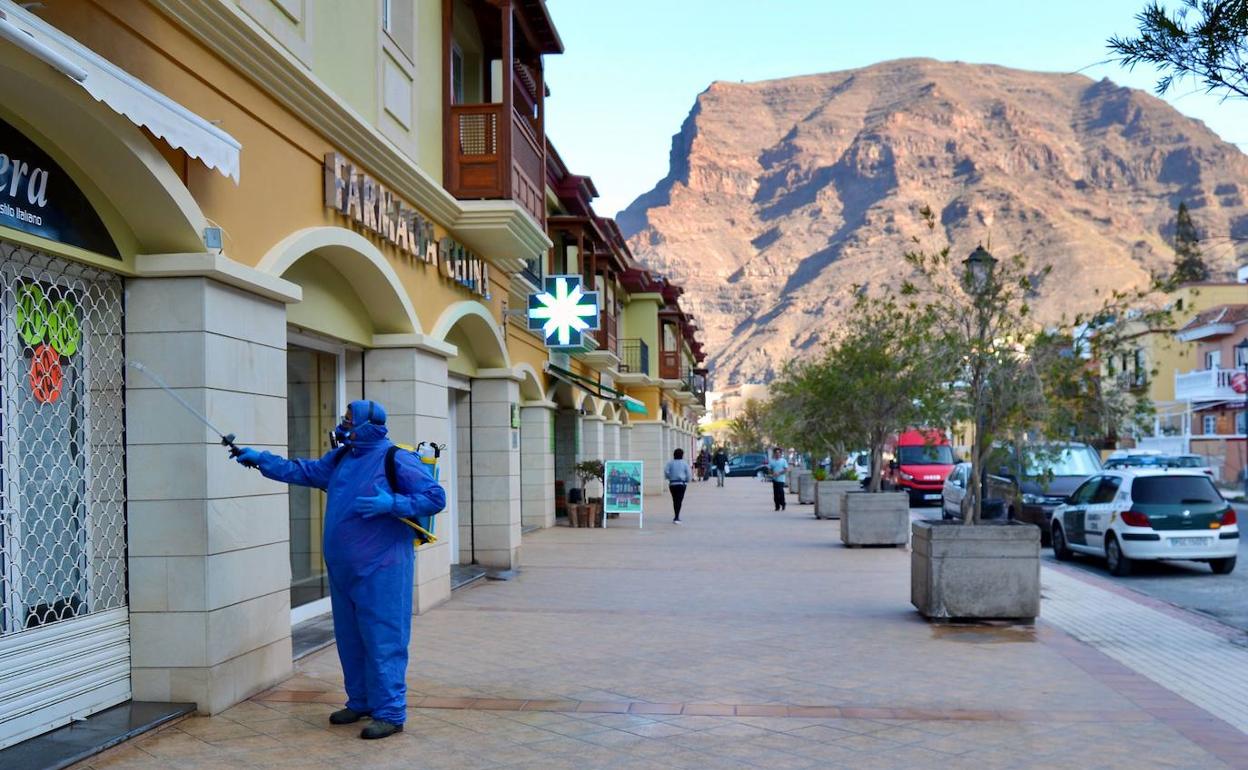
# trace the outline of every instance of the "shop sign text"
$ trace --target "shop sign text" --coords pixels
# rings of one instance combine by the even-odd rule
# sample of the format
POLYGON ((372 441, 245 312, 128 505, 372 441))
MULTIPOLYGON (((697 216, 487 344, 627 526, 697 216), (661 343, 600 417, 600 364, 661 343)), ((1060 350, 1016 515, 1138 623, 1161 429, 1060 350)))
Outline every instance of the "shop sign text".
POLYGON ((485 299, 490 299, 488 263, 449 236, 438 239, 432 222, 372 177, 353 166, 339 153, 328 153, 325 158, 324 173, 325 205, 392 245, 409 258, 433 266, 446 277, 485 299))
POLYGON ((109 256, 118 257, 118 252, 107 229, 85 196, 65 171, 40 147, 8 123, 0 121, 0 225, 109 256))

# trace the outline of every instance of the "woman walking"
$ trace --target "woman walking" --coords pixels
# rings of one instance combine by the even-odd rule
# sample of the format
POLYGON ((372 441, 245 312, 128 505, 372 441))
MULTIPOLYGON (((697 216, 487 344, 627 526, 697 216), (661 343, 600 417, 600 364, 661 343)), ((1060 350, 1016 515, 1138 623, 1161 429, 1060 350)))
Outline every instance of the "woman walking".
POLYGON ((680 514, 682 505, 687 486, 692 476, 690 466, 684 458, 684 450, 677 448, 673 454, 673 459, 666 464, 664 471, 664 477, 668 481, 674 509, 674 524, 681 525, 680 514))

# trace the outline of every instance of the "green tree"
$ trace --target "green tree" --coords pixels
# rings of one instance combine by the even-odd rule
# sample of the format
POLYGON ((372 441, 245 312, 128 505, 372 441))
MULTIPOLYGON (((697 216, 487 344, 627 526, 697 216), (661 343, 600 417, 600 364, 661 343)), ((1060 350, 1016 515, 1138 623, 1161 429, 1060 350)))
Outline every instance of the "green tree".
POLYGON ((1203 259, 1199 244, 1199 236, 1191 215, 1185 203, 1180 203, 1177 214, 1174 243, 1175 256, 1172 280, 1174 284, 1178 284, 1208 281, 1210 272, 1203 259))
MULTIPOLYGON (((953 265, 948 244, 936 251, 915 250, 905 255, 916 276, 904 283, 901 292, 914 307, 925 306, 934 314, 940 331, 937 358, 953 365, 947 423, 967 422, 973 427, 970 454, 972 473, 963 513, 965 523, 975 523, 982 517, 984 470, 995 447, 1028 439, 1088 441, 1095 432, 1113 432, 1127 422, 1140 419, 1150 406, 1130 394, 1131 383, 1105 377, 1101 363, 1120 356, 1134 345, 1140 331, 1157 328, 1167 311, 1149 312, 1133 309, 1164 285, 1157 280, 1145 291, 1114 291, 1094 312, 1042 326, 1032 313, 1031 300, 1050 268, 1033 269, 1021 253, 1000 262, 979 251, 962 265, 953 265)), ((935 216, 929 208, 920 212, 930 232, 936 228, 935 216)))
POLYGON ((1220 93, 1225 97, 1248 98, 1248 0, 1179 0, 1173 11, 1155 0, 1137 15, 1138 33, 1135 37, 1112 37, 1107 44, 1122 65, 1132 68, 1141 63, 1157 67, 1163 74, 1155 86, 1159 95, 1168 92, 1177 80, 1190 78, 1202 84, 1207 91, 1220 93))
POLYGON ((924 308, 907 306, 891 296, 875 298, 860 294, 850 315, 854 322, 838 329, 825 343, 821 355, 810 363, 788 366, 774 383, 770 422, 795 445, 838 456, 847 445, 867 446, 871 454, 870 492, 880 492, 882 456, 886 440, 907 427, 929 424, 930 418, 943 412, 940 404, 946 392, 941 360, 934 356, 937 336, 932 313, 924 308))
POLYGON ((743 404, 740 413, 729 421, 728 428, 728 434, 729 442, 740 451, 755 451, 762 448, 766 439, 764 428, 765 408, 759 400, 750 398, 743 404))

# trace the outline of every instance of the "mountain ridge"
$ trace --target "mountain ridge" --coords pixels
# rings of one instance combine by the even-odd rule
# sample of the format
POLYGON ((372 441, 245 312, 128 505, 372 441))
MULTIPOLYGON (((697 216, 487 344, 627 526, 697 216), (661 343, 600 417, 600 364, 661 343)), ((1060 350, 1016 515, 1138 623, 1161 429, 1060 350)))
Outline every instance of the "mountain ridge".
MULTIPOLYGON (((1173 255, 1166 239, 1179 201, 1187 201, 1202 233, 1248 238, 1248 157, 1197 121, 1143 92, 1073 74, 1030 72, 992 65, 903 58, 852 70, 745 83, 715 82, 701 93, 673 139, 668 174, 617 217, 638 258, 686 287, 685 304, 700 320, 718 384, 767 380, 793 353, 813 347, 830 326, 842 320, 856 285, 896 285, 906 274, 900 257, 924 231, 917 210, 928 204, 956 253, 990 240, 998 252, 1025 252, 1037 266, 1053 265, 1055 273, 1037 305, 1044 319, 1091 308, 1098 290, 1146 284, 1150 273, 1167 268, 1173 255)), ((1210 243, 1205 258, 1217 275, 1228 275, 1238 259, 1234 243, 1210 243)))

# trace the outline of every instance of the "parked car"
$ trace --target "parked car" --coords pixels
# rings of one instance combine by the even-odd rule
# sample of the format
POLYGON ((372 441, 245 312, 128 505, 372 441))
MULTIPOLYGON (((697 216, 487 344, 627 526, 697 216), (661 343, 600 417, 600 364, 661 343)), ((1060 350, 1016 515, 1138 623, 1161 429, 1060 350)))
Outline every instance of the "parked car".
POLYGON ((1114 470, 1147 468, 1160 469, 1167 467, 1164 456, 1160 455, 1135 455, 1125 456, 1112 456, 1105 461, 1103 470, 1114 470))
POLYGON ((870 474, 870 452, 865 450, 850 452, 845 462, 840 468, 838 474, 844 474, 848 471, 853 470, 858 479, 866 479, 870 474))
POLYGON ((1171 456, 1165 458, 1165 464, 1169 467, 1190 470, 1196 470, 1201 472, 1214 479, 1214 473, 1213 468, 1209 466, 1205 458, 1199 455, 1186 454, 1171 456))
POLYGON ((757 476, 767 464, 767 455, 760 453, 747 453, 729 458, 725 473, 728 477, 757 476))
POLYGON ((957 463, 948 476, 942 488, 942 519, 961 519, 963 515, 961 507, 966 495, 971 471, 971 463, 957 463))
POLYGON ((1193 470, 1128 469, 1100 473, 1087 480, 1061 505, 1054 509, 1051 519, 1052 545, 1056 559, 1069 560, 1075 552, 1104 557, 1113 575, 1130 575, 1134 562, 1142 560, 1187 560, 1207 562, 1215 574, 1228 574, 1235 569, 1239 540, 1237 517, 1232 507, 1224 500, 1208 476, 1193 470))
POLYGON ((1039 526, 1042 532, 1042 543, 1047 544, 1049 537, 1049 521, 1053 510, 1065 500, 1084 480, 1102 470, 1098 453, 1088 445, 1080 443, 1040 443, 1000 447, 992 456, 995 465, 987 477, 988 490, 987 497, 1004 500, 1007 518, 1039 526))
MULTIPOLYGON (((972 467, 970 463, 960 462, 953 467, 943 486, 941 496, 942 520, 959 520, 963 518, 962 506, 968 490, 972 467)), ((1007 510, 1004 501, 986 496, 980 512, 981 520, 1005 520, 1007 510)))
POLYGON ((884 484, 888 488, 909 493, 911 505, 941 502, 943 485, 954 465, 953 449, 942 433, 933 429, 919 430, 915 429, 901 433, 892 444, 891 449, 896 459, 890 461, 884 473, 884 484))

